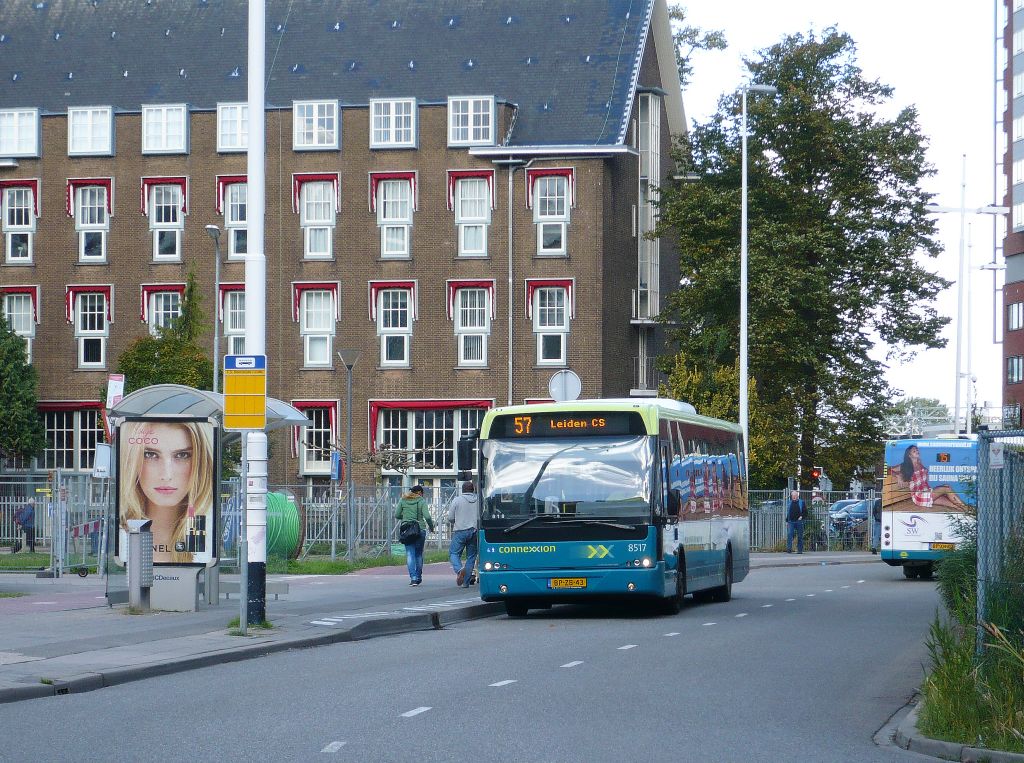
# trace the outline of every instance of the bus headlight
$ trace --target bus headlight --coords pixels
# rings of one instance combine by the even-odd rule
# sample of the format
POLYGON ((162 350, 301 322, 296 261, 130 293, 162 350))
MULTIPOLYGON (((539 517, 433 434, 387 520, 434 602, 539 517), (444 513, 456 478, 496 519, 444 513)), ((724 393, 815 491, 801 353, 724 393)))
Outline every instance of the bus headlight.
POLYGON ((483 567, 485 571, 489 571, 493 569, 494 565, 490 562, 486 562, 483 566, 483 567))
POLYGON ((643 558, 641 562, 641 566, 645 568, 649 568, 651 565, 651 560, 648 558, 643 558))

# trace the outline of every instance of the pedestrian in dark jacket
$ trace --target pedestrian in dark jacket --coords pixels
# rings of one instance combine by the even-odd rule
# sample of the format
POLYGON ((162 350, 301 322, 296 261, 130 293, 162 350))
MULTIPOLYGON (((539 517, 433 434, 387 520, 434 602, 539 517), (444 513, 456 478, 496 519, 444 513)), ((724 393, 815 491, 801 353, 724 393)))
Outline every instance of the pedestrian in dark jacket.
POLYGON ((405 522, 417 522, 420 527, 420 533, 418 539, 412 543, 406 544, 407 567, 410 578, 410 585, 415 586, 420 585, 422 578, 423 556, 427 530, 434 531, 435 526, 428 507, 423 495, 424 490, 422 485, 414 485, 409 492, 403 495, 397 506, 395 517, 401 524, 405 522))
POLYGON ((804 543, 803 537, 804 525, 807 515, 806 503, 800 496, 799 491, 793 490, 788 506, 787 515, 787 523, 788 527, 786 553, 792 553, 793 540, 795 535, 797 542, 797 553, 802 555, 804 543))
POLYGON ((25 535, 25 544, 29 551, 35 553, 34 512, 34 500, 29 498, 24 505, 15 512, 14 519, 15 523, 21 528, 25 535))

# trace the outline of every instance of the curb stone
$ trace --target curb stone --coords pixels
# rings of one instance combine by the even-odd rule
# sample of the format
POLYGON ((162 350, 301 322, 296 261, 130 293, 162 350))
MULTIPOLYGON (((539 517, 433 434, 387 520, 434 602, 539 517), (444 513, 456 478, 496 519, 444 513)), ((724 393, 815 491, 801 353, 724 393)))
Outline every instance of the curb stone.
POLYGON ((958 761, 965 763, 1024 763, 1024 754, 972 747, 957 743, 934 739, 921 735, 917 728, 917 722, 920 704, 916 704, 898 725, 894 739, 895 743, 903 749, 946 760, 958 761))
POLYGON ((421 631, 439 630, 450 624, 496 615, 505 611, 502 604, 480 603, 453 610, 403 615, 384 619, 363 621, 346 628, 340 628, 324 632, 298 634, 273 640, 268 639, 215 649, 198 654, 155 662, 51 678, 48 683, 42 683, 42 679, 20 686, 0 688, 0 704, 30 699, 90 691, 110 686, 222 664, 246 660, 288 650, 308 648, 421 631))

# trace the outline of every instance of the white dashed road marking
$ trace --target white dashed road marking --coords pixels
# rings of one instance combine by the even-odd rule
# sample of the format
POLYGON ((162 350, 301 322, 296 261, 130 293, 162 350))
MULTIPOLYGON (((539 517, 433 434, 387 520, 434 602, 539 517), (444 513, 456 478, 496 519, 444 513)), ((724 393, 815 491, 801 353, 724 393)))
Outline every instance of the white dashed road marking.
POLYGON ((626 644, 628 645, 621 646, 616 649, 621 650, 627 650, 632 649, 637 647, 639 645, 633 644, 626 644))
POLYGON ((784 601, 788 602, 792 602, 796 600, 795 598, 788 598, 784 601))
POLYGON ((564 668, 571 668, 583 664, 583 661, 579 661, 577 660, 564 664, 559 667, 564 668))
POLYGON ((740 618, 748 616, 747 615, 747 613, 740 613, 734 616, 737 618, 740 618))
POLYGON ((339 751, 346 743, 345 741, 333 741, 325 746, 321 751, 321 753, 335 753, 339 751))
POLYGON ((858 584, 861 584, 865 582, 866 581, 862 579, 857 581, 858 584))
POLYGON ((847 589, 851 586, 847 585, 845 585, 840 588, 847 589))
POLYGON ((489 684, 490 687, 501 687, 518 682, 512 679, 508 679, 489 684))
POLYGON ((50 605, 57 604, 57 602, 55 601, 39 601, 35 602, 31 602, 34 604, 39 605, 50 605))
POLYGON ((825 592, 833 592, 833 589, 825 589, 825 592))
POLYGON ((428 711, 433 708, 424 706, 425 707, 419 707, 401 714, 402 717, 413 717, 420 714, 428 711))
POLYGON ((813 597, 816 595, 812 593, 810 594, 806 594, 806 597, 813 597))
POLYGON ((329 621, 321 620, 310 621, 312 624, 328 626, 333 626, 338 623, 329 621))
POLYGON ((667 637, 677 636, 681 634, 678 632, 670 632, 665 634, 663 634, 667 637))
POLYGON ((762 608, 771 608, 773 605, 769 603, 770 604, 766 604, 762 605, 762 608))
POLYGON ((713 626, 717 624, 716 622, 706 622, 701 625, 705 626, 713 626))

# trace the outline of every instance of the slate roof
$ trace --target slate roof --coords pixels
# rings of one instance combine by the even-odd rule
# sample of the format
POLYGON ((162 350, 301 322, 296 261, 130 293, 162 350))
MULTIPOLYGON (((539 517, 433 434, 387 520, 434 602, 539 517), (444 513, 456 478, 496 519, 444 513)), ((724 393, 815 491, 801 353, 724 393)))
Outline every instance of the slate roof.
MULTIPOLYGON (((512 145, 605 145, 623 142, 626 118, 655 0, 267 0, 267 107, 289 107, 294 99, 336 98, 344 105, 365 105, 371 97, 416 97, 422 102, 444 103, 449 95, 491 95, 519 106, 512 145)), ((45 113, 63 113, 70 105, 114 105, 117 110, 137 112, 142 104, 187 102, 193 109, 213 109, 217 102, 245 100, 247 4, 244 0, 0 0, 0 107, 38 107, 45 113)))

